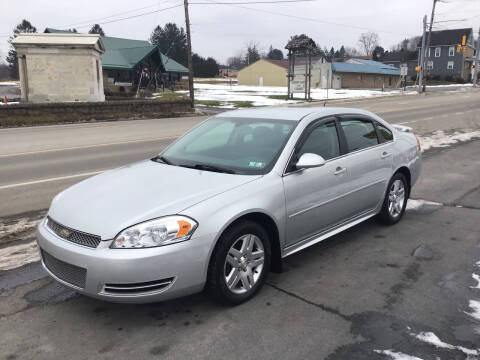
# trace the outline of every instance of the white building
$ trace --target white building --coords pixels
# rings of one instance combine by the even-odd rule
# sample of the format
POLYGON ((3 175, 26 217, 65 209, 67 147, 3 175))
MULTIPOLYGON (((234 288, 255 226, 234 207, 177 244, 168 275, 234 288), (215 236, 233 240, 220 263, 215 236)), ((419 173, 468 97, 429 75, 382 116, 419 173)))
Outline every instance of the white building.
POLYGON ((76 101, 89 102, 105 101, 103 84, 101 55, 105 50, 100 36, 96 34, 73 34, 19 34, 12 43, 17 52, 21 89, 21 97, 22 101, 37 103, 42 102, 72 102, 76 101))

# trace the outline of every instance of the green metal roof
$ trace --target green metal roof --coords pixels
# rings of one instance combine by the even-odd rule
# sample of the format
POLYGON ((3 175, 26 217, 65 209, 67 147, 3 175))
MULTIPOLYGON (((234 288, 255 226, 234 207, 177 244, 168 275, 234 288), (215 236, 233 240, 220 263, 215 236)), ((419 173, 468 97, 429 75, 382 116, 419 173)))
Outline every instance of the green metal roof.
MULTIPOLYGON (((103 36, 101 38, 106 51, 102 56, 102 66, 104 69, 125 70, 132 70, 144 59, 148 56, 152 55, 156 56, 159 55, 166 72, 173 72, 188 73, 188 69, 174 60, 161 53, 156 45, 152 45, 150 42, 142 40, 136 40, 104 36, 103 36)), ((49 28, 47 27, 44 32, 47 33, 72 33, 72 30, 64 30, 49 28)))
POLYGON ((148 41, 127 39, 110 37, 102 37, 103 43, 105 47, 105 52, 102 58, 103 68, 107 69, 124 70, 131 70, 145 58, 157 52, 159 55, 166 72, 178 72, 187 73, 189 70, 177 62, 161 53, 156 45, 152 45, 148 41))
POLYGON ((148 41, 140 40, 136 40, 120 38, 104 36, 102 36, 102 39, 106 48, 114 50, 113 49, 117 50, 119 49, 136 48, 140 47, 151 46, 151 45, 148 41))
POLYGON ((167 57, 167 56, 160 52, 162 62, 166 72, 177 72, 188 73, 188 69, 174 60, 170 58, 167 57))

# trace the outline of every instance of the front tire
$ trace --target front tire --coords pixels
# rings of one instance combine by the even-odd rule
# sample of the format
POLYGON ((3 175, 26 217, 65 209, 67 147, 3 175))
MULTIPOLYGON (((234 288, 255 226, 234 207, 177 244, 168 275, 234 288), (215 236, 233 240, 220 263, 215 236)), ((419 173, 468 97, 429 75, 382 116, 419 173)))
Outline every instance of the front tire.
POLYGON ((239 304, 249 300, 259 291, 265 281, 266 276, 270 269, 271 249, 269 236, 265 229, 255 222, 246 220, 238 223, 226 230, 219 239, 211 259, 209 267, 207 283, 207 288, 210 294, 217 300, 224 303, 235 304, 239 304))
POLYGON ((396 173, 391 179, 388 185, 381 211, 378 216, 379 220, 386 225, 393 225, 400 221, 405 212, 409 191, 409 186, 405 177, 402 173, 396 173))

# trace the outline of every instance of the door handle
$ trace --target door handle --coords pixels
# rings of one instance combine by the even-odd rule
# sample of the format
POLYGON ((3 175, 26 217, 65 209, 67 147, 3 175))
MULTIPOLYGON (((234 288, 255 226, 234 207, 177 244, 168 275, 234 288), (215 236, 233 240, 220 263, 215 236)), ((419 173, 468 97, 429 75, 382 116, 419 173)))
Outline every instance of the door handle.
POLYGON ((342 174, 346 172, 346 168, 339 167, 338 166, 333 174, 336 175, 338 175, 342 174))
POLYGON ((390 157, 392 154, 387 152, 383 152, 381 156, 382 160, 383 159, 390 157))

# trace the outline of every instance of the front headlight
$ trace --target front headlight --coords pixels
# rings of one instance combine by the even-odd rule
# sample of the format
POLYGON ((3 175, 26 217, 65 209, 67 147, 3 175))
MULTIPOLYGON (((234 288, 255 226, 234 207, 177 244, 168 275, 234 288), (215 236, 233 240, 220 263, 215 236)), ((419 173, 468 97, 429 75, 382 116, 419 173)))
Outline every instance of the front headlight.
POLYGON ((128 228, 119 233, 114 240, 111 246, 113 248, 147 248, 167 245, 187 240, 188 241, 199 224, 194 220, 184 216, 169 216, 152 220, 141 223, 128 228))

